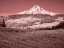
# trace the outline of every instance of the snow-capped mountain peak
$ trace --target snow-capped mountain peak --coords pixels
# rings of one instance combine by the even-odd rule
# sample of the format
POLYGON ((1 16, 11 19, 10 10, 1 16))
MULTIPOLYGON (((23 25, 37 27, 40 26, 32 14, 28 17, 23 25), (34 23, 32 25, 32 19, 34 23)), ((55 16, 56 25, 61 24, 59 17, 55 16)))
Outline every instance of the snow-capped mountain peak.
POLYGON ((35 12, 39 12, 43 10, 43 8, 39 7, 41 6, 35 5, 29 10, 32 11, 35 13, 35 12))
POLYGON ((34 5, 31 9, 37 8, 35 9, 40 9, 40 6, 36 5, 34 5))
POLYGON ((50 12, 45 10, 39 6, 38 5, 34 5, 31 9, 18 13, 16 14, 44 14, 55 15, 57 13, 50 12))

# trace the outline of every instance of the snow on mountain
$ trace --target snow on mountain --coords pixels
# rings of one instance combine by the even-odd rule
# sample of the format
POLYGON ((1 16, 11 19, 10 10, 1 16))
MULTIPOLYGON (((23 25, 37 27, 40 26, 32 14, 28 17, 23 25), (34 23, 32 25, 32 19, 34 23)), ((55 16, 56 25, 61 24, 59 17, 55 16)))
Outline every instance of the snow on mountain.
POLYGON ((18 13, 16 14, 45 14, 54 15, 58 13, 56 13, 50 12, 45 10, 39 6, 38 5, 34 5, 31 9, 18 13))

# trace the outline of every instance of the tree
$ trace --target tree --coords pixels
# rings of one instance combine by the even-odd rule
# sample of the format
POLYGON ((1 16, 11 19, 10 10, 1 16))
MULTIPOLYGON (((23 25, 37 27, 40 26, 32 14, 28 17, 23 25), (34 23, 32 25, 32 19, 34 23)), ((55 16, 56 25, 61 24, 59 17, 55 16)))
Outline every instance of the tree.
POLYGON ((6 27, 4 19, 3 19, 2 23, 2 27, 6 27))

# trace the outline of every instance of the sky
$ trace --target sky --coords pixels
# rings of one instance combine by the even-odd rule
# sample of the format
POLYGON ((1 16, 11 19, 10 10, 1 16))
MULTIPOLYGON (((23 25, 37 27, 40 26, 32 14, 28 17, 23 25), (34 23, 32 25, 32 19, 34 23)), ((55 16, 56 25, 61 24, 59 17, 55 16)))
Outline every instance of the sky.
POLYGON ((42 8, 48 11, 56 13, 64 13, 64 0, 0 0, 0 15, 6 15, 18 13, 23 11, 28 10, 34 6, 34 5, 38 5, 42 8))

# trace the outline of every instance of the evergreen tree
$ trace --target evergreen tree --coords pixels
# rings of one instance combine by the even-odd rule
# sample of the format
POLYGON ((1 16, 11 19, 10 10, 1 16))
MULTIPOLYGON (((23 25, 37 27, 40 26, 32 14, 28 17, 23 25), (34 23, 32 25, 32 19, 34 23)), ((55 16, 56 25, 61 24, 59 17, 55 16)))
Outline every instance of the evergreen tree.
POLYGON ((4 19, 3 19, 2 23, 2 27, 6 27, 4 19))

